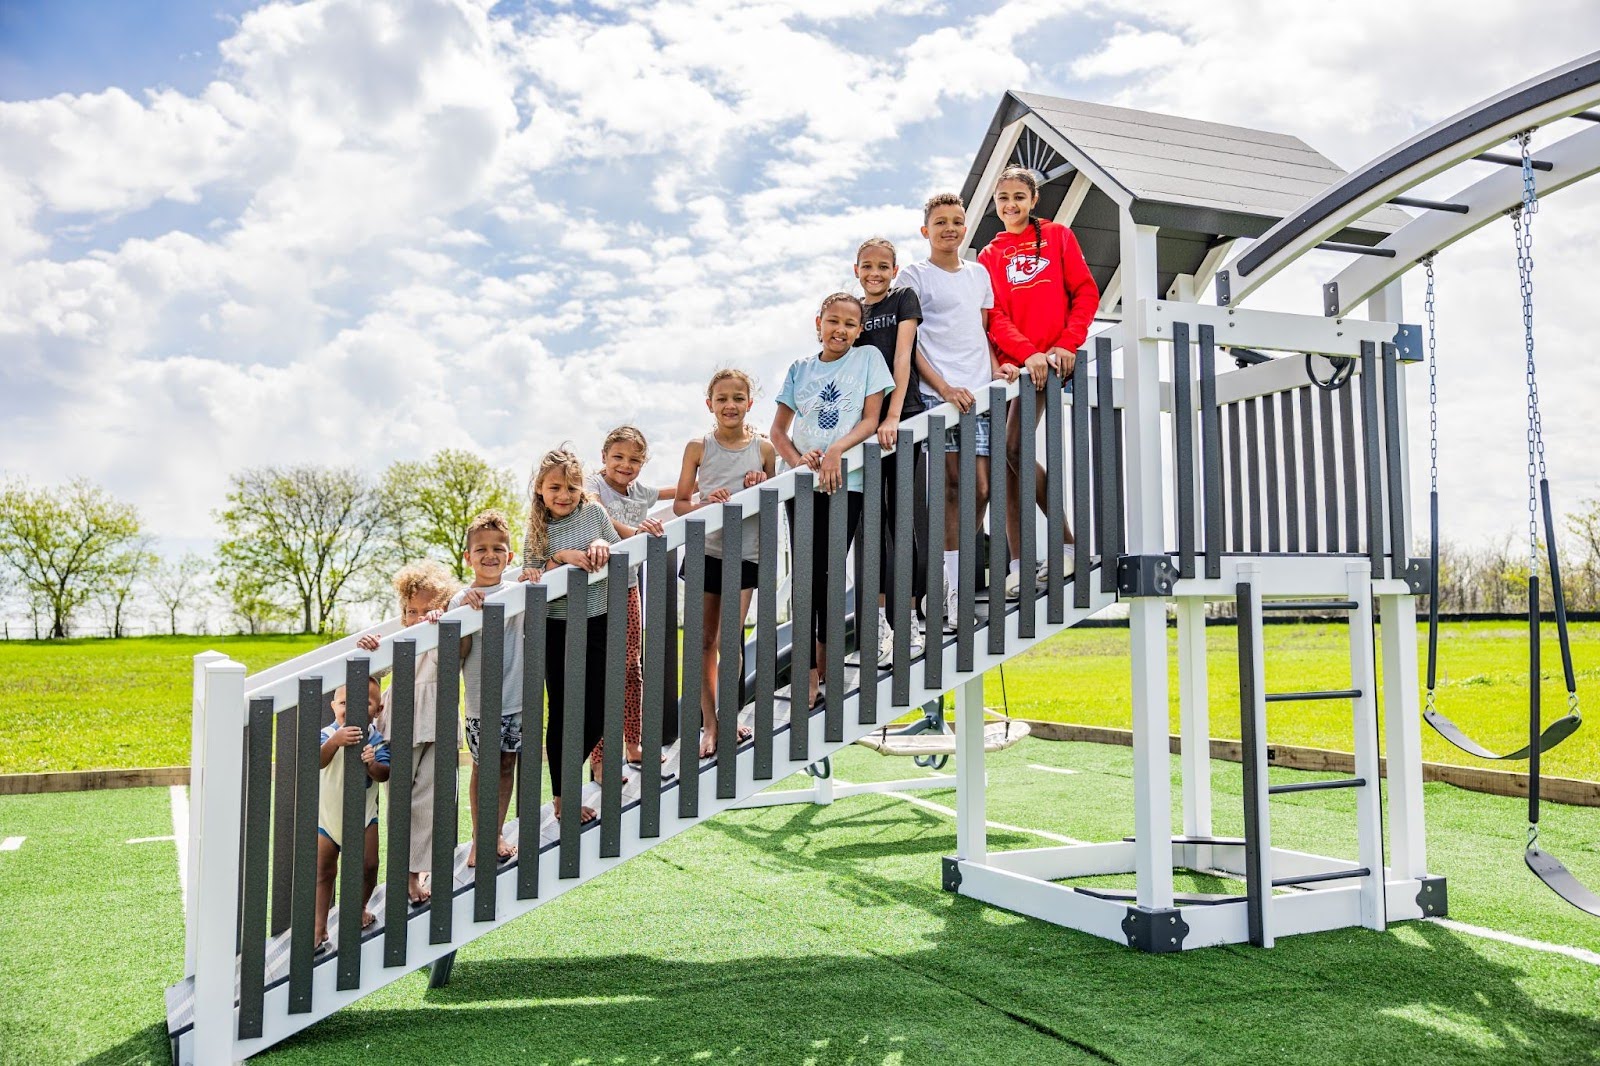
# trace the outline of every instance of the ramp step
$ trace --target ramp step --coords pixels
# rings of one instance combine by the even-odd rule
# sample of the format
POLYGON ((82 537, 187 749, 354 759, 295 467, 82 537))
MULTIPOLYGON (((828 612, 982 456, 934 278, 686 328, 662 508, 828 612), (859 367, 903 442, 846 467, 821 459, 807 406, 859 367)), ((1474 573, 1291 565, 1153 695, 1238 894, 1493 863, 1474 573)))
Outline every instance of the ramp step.
POLYGON ((1365 787, 1367 783, 1364 778, 1357 777, 1348 779, 1335 779, 1292 783, 1270 786, 1267 791, 1272 795, 1300 792, 1316 791, 1336 789, 1365 787))
POLYGON ((1337 880, 1345 880, 1370 876, 1370 868, 1360 867, 1345 871, 1333 871, 1293 876, 1273 879, 1272 884, 1274 888, 1295 886, 1337 880))
POLYGON ((1318 601, 1263 601, 1261 608, 1264 611, 1296 612, 1301 611, 1334 611, 1355 610, 1360 606, 1356 601, 1348 600, 1318 601))
POLYGON ((1264 700, 1268 703, 1291 702, 1300 702, 1322 700, 1356 699, 1363 695, 1360 689, 1348 689, 1315 691, 1272 693, 1267 693, 1264 700))

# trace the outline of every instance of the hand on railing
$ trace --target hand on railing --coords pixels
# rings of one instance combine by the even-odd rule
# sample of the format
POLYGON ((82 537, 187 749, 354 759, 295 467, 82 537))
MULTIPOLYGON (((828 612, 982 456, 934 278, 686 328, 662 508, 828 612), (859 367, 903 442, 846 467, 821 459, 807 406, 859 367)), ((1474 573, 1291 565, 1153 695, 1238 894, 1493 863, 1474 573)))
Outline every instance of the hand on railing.
POLYGON ((752 487, 766 480, 768 476, 764 470, 753 470, 747 472, 744 479, 743 487, 748 488, 752 487))
POLYGON ((897 436, 899 428, 899 418, 885 417, 880 421, 877 431, 877 441, 880 447, 885 453, 892 452, 897 441, 897 436))
POLYGON ((953 405, 959 412, 964 414, 973 406, 975 398, 973 393, 967 388, 946 386, 939 391, 940 399, 953 405))

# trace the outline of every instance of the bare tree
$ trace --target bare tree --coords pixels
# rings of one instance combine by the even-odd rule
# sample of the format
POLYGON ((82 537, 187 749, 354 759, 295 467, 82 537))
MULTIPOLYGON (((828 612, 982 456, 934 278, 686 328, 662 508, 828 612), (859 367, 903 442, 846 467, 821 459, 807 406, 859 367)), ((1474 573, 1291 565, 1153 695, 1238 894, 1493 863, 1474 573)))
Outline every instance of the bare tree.
POLYGON ((140 526, 137 510, 84 479, 77 479, 57 489, 34 489, 23 482, 13 482, 0 489, 0 559, 15 573, 32 598, 50 618, 49 636, 59 638, 68 635, 73 612, 88 602, 100 584, 139 538, 140 526))
POLYGON ((384 474, 380 494, 393 551, 402 561, 430 555, 452 566, 458 580, 467 576, 464 558, 466 528, 476 515, 488 509, 502 509, 516 525, 521 503, 512 472, 495 468, 472 452, 446 448, 419 462, 395 462, 384 474))
POLYGON ((169 633, 177 635, 180 610, 197 606, 210 565, 199 555, 191 551, 183 554, 180 558, 164 560, 149 576, 148 583, 154 597, 169 614, 169 633))
POLYGON ((98 583, 94 597, 104 612, 109 637, 118 638, 124 637, 124 623, 127 610, 134 600, 138 585, 155 569, 160 560, 148 549, 152 539, 144 535, 128 547, 113 554, 107 562, 104 573, 98 583))
POLYGON ((227 508, 218 515, 228 534, 220 547, 224 565, 231 570, 252 575, 264 589, 283 588, 300 604, 303 632, 325 632, 333 614, 352 589, 351 582, 376 564, 387 522, 377 493, 365 477, 354 469, 307 466, 250 469, 232 477, 227 508))

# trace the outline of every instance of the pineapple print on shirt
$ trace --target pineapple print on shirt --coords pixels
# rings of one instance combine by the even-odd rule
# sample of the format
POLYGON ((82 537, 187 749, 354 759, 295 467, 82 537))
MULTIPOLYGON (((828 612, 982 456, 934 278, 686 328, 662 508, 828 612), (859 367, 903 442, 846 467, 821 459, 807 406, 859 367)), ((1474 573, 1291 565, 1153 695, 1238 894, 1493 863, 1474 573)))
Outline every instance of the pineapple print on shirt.
MULTIPOLYGON (((816 356, 798 361, 791 365, 776 401, 795 412, 790 436, 795 446, 802 454, 815 450, 824 450, 848 433, 861 419, 866 396, 891 392, 895 384, 882 355, 873 345, 851 348, 843 358, 826 363, 816 356)), ((847 486, 853 491, 861 488, 860 470, 851 470, 847 486)))
POLYGON ((836 382, 829 382, 823 389, 818 398, 817 423, 820 429, 827 431, 836 429, 840 421, 840 410, 841 402, 840 391, 836 382))

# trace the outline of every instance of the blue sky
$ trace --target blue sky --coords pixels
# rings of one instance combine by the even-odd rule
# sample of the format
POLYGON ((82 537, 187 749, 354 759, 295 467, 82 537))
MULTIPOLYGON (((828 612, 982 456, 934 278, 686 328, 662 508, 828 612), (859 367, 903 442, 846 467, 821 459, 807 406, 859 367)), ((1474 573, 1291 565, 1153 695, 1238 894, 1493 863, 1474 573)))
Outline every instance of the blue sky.
MULTIPOLYGON (((207 542, 231 471, 274 462, 350 462, 370 471, 447 446, 471 447, 519 473, 545 448, 568 439, 588 454, 612 424, 638 421, 655 443, 651 480, 672 480, 684 440, 705 431, 700 389, 715 365, 739 363, 767 387, 759 423, 788 362, 808 354, 816 300, 850 282, 850 255, 863 237, 881 232, 919 256, 917 204, 931 191, 959 186, 1003 91, 1017 88, 1292 133, 1349 167, 1477 99, 1600 45, 1600 10, 1581 0, 1555 0, 1537 20, 1439 2, 1266 5, 1254 2, 822 0, 794 7, 748 0, 540 4, 453 0, 107 3, 9 1, 0 12, 0 470, 39 483, 86 475, 134 502, 166 546, 207 542)), ((1505 233, 1463 241, 1441 265, 1441 344, 1451 362, 1444 484, 1462 540, 1488 539, 1516 527, 1518 479, 1516 295, 1505 233)), ((1583 321, 1600 222, 1600 196, 1579 186, 1540 216, 1541 320, 1554 471, 1572 499, 1599 493, 1588 407, 1558 400, 1597 394, 1583 321)), ((1283 307, 1316 299, 1309 272, 1283 283, 1283 307)))

